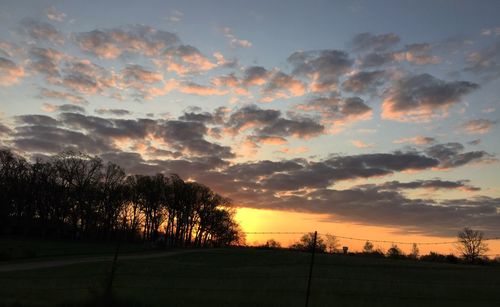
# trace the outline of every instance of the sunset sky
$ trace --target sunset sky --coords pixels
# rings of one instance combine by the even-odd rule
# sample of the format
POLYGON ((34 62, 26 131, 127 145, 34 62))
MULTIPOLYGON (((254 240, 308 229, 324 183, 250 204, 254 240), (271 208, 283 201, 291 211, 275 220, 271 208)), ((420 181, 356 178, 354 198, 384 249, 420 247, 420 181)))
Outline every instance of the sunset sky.
MULTIPOLYGON (((2 1, 0 7, 0 145, 30 158, 50 156, 67 149, 79 150, 119 164, 131 173, 178 173, 183 179, 197 181, 232 199, 238 210, 237 218, 247 232, 298 232, 315 230, 340 236, 410 242, 449 242, 464 225, 484 231, 487 237, 500 236, 500 125, 500 1, 131 1, 2 1)), ((454 251, 451 245, 421 246, 421 250, 454 251)), ((271 235, 248 235, 248 243, 266 241, 271 235)), ((299 236, 277 235, 273 237, 288 245, 299 236)), ((490 254, 500 254, 500 241, 490 241, 490 254)), ((364 242, 341 240, 342 244, 358 249, 364 242)))

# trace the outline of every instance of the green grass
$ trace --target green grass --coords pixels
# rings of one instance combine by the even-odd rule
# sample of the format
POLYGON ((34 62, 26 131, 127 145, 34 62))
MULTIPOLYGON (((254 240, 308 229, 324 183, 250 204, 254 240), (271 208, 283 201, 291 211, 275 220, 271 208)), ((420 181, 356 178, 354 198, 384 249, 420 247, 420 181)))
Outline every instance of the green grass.
MULTIPOLYGON (((134 306, 304 306, 310 254, 287 251, 274 251, 251 249, 223 249, 219 250, 204 250, 162 258, 120 261, 113 289, 115 296, 125 302, 136 302, 134 306)), ((412 262, 407 260, 393 260, 337 255, 317 255, 313 276, 310 306, 500 306, 500 268, 493 266, 474 266, 412 262)), ((86 302, 102 294, 110 263, 89 263, 49 269, 0 273, 0 304, 23 306, 56 306, 64 303, 68 305, 86 302)))
MULTIPOLYGON (((86 256, 97 255, 114 254, 116 247, 116 242, 86 242, 88 241, 79 242, 63 240, 53 240, 19 237, 14 237, 0 236, 0 264, 6 261, 21 260, 40 258, 46 259, 51 258, 57 258, 63 256, 86 256)), ((134 244, 126 243, 121 245, 120 250, 125 253, 143 251, 143 244, 134 244)))

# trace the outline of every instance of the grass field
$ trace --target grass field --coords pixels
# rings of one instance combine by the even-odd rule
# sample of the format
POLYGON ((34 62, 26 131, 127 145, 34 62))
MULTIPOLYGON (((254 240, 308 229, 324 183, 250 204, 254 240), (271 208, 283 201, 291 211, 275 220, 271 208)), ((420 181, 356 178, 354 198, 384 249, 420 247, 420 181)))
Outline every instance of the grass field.
MULTIPOLYGON (((116 242, 78 242, 63 240, 51 240, 31 238, 21 237, 8 237, 2 236, 0 239, 0 265, 3 261, 22 260, 32 260, 36 258, 44 259, 68 256, 100 255, 113 254, 116 248, 116 242)), ((139 244, 131 244, 127 243, 121 245, 120 250, 125 253, 134 252, 138 252, 143 250, 143 245, 139 244)))
MULTIPOLYGON (((290 251, 277 251, 237 248, 233 249, 203 250, 162 258, 119 261, 113 288, 115 296, 132 305, 143 306, 304 306, 310 254, 290 251)), ((500 306, 500 267, 439 264, 337 255, 319 254, 316 258, 313 274, 310 302, 309 306, 500 306)), ((110 263, 101 262, 74 265, 56 268, 0 273, 0 305, 11 306, 66 306, 77 305, 102 292, 110 267, 110 263)))

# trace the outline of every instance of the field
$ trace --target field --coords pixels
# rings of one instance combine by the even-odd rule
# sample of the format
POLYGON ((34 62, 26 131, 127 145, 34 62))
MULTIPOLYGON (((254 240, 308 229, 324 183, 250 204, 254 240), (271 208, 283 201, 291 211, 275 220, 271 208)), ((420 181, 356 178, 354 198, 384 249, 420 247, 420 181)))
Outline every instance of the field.
MULTIPOLYGON (((166 257, 143 259, 119 260, 113 285, 113 293, 122 303, 127 302, 127 306, 304 306, 311 254, 281 250, 262 250, 247 248, 209 249, 178 251, 166 257)), ((423 263, 406 260, 394 260, 338 255, 318 254, 315 259, 309 306, 500 306, 500 267, 423 263)), ((0 272, 0 306, 74 306, 93 305, 92 298, 100 295, 106 285, 110 269, 110 261, 32 270, 0 272)), ((0 262, 0 267, 9 264, 0 262)))

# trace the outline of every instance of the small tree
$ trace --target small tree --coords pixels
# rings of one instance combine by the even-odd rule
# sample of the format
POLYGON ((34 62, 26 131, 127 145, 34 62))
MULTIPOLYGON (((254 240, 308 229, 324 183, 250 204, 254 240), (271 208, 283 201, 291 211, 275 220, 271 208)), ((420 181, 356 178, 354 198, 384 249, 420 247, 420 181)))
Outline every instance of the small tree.
POLYGON ((401 249, 395 244, 394 244, 388 249, 387 253, 387 257, 395 259, 402 258, 404 257, 404 255, 401 249))
POLYGON ((483 232, 474 230, 466 226, 463 230, 458 233, 458 239, 457 248, 466 262, 475 262, 489 250, 487 245, 484 241, 483 236, 484 236, 483 232))
POLYGON ((281 244, 275 240, 274 239, 271 239, 267 240, 267 241, 264 246, 266 248, 272 249, 276 249, 281 248, 281 244))
MULTIPOLYGON (((314 241, 314 232, 310 232, 312 233, 307 233, 302 236, 300 240, 300 241, 295 243, 290 246, 292 249, 296 249, 306 251, 311 251, 313 247, 314 241)), ((325 245, 324 241, 322 237, 318 235, 317 237, 315 249, 319 252, 325 252, 326 248, 326 243, 325 245)))
POLYGON ((365 245, 364 243, 363 252, 366 253, 373 253, 374 251, 374 247, 373 243, 369 242, 371 241, 366 241, 365 245))
POLYGON ((409 256, 411 259, 416 260, 418 259, 419 255, 419 249, 417 244, 415 243, 413 243, 411 252, 409 256))
POLYGON ((333 253, 337 252, 339 250, 340 244, 338 238, 335 236, 330 234, 326 234, 325 237, 326 249, 327 247, 328 252, 333 253))

